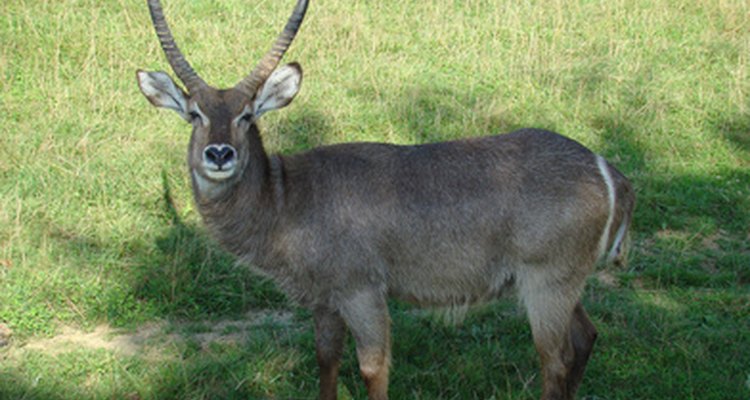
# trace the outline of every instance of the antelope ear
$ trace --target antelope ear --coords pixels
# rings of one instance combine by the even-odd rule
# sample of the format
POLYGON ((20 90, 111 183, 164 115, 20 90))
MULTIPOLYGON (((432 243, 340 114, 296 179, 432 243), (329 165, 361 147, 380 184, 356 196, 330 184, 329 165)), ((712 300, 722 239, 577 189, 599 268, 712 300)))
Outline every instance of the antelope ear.
POLYGON ((301 84, 302 76, 302 67, 297 63, 289 63, 275 70, 259 89, 253 104, 253 112, 256 119, 265 112, 283 108, 291 102, 298 92, 301 84))
POLYGON ((167 73, 162 71, 150 72, 138 70, 137 75, 138 82, 140 89, 144 95, 154 106, 158 107, 171 109, 175 111, 185 120, 190 121, 188 110, 188 96, 182 89, 177 86, 167 73))

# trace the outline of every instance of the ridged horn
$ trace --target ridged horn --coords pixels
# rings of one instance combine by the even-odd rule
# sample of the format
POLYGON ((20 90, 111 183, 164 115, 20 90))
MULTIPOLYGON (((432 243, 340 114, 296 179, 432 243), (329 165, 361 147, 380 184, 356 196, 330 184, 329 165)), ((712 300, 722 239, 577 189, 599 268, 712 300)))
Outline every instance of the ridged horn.
POLYGON ((189 92, 193 92, 207 85, 198 75, 187 61, 175 42, 165 18, 161 4, 159 0, 147 0, 154 28, 166 57, 174 72, 187 88, 189 92))
POLYGON ((284 29, 279 35, 272 47, 264 56, 251 73, 234 87, 250 97, 254 95, 259 86, 267 79, 278 65, 281 59, 293 40, 303 21, 308 5, 308 0, 298 0, 297 4, 288 20, 284 29))

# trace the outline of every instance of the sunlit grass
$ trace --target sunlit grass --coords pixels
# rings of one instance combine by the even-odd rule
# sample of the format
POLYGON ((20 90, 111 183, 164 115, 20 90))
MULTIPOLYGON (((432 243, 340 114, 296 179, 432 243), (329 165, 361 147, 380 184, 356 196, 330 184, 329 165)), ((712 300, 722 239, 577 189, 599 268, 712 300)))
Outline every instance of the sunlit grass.
MULTIPOLYGON (((745 398, 750 396, 750 292, 750 5, 745 1, 590 1, 508 2, 491 0, 353 2, 322 0, 312 2, 304 26, 286 59, 302 62, 305 76, 301 93, 290 107, 264 118, 261 125, 268 150, 288 153, 326 144, 361 140, 419 143, 504 132, 526 126, 552 129, 578 140, 609 159, 634 182, 638 195, 631 261, 625 269, 608 270, 615 284, 592 281, 583 299, 601 333, 580 394, 592 398, 745 398)), ((309 315, 290 306, 272 284, 239 267, 209 239, 194 208, 184 163, 189 127, 172 114, 153 109, 135 87, 136 68, 168 70, 142 1, 24 1, 0 4, 0 302, 0 321, 14 331, 10 347, 0 348, 0 398, 59 399, 118 398, 311 398, 318 391, 309 315), (60 333, 64 325, 90 330, 103 324, 132 331, 152 322, 210 324, 221 318, 241 318, 250 309, 293 309, 295 328, 264 324, 239 343, 204 346, 191 342, 197 332, 178 332, 184 341, 165 340, 134 356, 87 348, 59 355, 23 349, 24 344, 60 333)), ((511 301, 474 312, 462 327, 448 327, 394 304, 394 355, 392 398, 535 398, 539 390, 537 361, 524 318, 511 301)), ((292 1, 164 1, 176 38, 199 73, 216 86, 231 86, 248 73, 283 25, 292 1)), ((340 391, 343 398, 362 398, 365 394, 350 343, 345 356, 340 391)))

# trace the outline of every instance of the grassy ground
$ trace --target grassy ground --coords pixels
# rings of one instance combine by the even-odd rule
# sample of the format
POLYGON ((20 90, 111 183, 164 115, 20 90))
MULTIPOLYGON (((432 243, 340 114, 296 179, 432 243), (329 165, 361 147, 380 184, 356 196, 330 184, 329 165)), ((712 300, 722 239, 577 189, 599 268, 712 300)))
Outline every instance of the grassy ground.
MULTIPOLYGON (((305 70, 304 87, 292 106, 262 121, 268 149, 288 153, 323 144, 362 140, 417 143, 502 132, 528 125, 565 133, 607 157, 634 182, 638 193, 631 260, 626 268, 601 270, 591 281, 583 299, 601 334, 579 395, 591 399, 750 399, 750 12, 746 0, 696 1, 639 0, 518 2, 494 0, 376 1, 315 0, 287 60, 300 60, 305 70)), ((189 128, 178 117, 152 108, 135 87, 136 68, 167 69, 142 1, 22 0, 0 4, 0 322, 13 331, 10 344, 0 349, 0 399, 97 399, 312 398, 316 392, 316 369, 309 314, 290 305, 274 286, 236 266, 206 235, 191 201, 184 160, 189 128)), ((528 327, 513 300, 474 311, 462 326, 448 327, 401 304, 393 304, 394 356, 391 391, 393 399, 522 399, 538 397, 540 377, 528 327)), ((178 41, 202 76, 216 85, 232 85, 248 72, 282 26, 293 1, 172 1, 164 4, 178 41)), ((365 397, 349 342, 339 388, 342 398, 365 397)))

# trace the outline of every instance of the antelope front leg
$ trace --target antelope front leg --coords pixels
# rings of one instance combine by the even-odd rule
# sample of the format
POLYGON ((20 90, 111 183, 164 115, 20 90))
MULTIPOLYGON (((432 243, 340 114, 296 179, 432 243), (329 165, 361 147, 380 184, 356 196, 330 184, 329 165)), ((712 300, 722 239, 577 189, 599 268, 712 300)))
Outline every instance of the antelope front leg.
POLYGON ((373 290, 367 290, 354 294, 342 307, 342 315, 345 320, 355 339, 359 368, 368 389, 368 399, 373 400, 388 400, 388 376, 390 364, 390 318, 388 312, 386 300, 384 295, 373 290))
POLYGON ((317 360, 319 367, 319 378, 320 400, 335 400, 337 397, 337 380, 345 336, 346 330, 344 321, 337 312, 327 309, 315 309, 313 313, 315 325, 315 333, 317 360))

